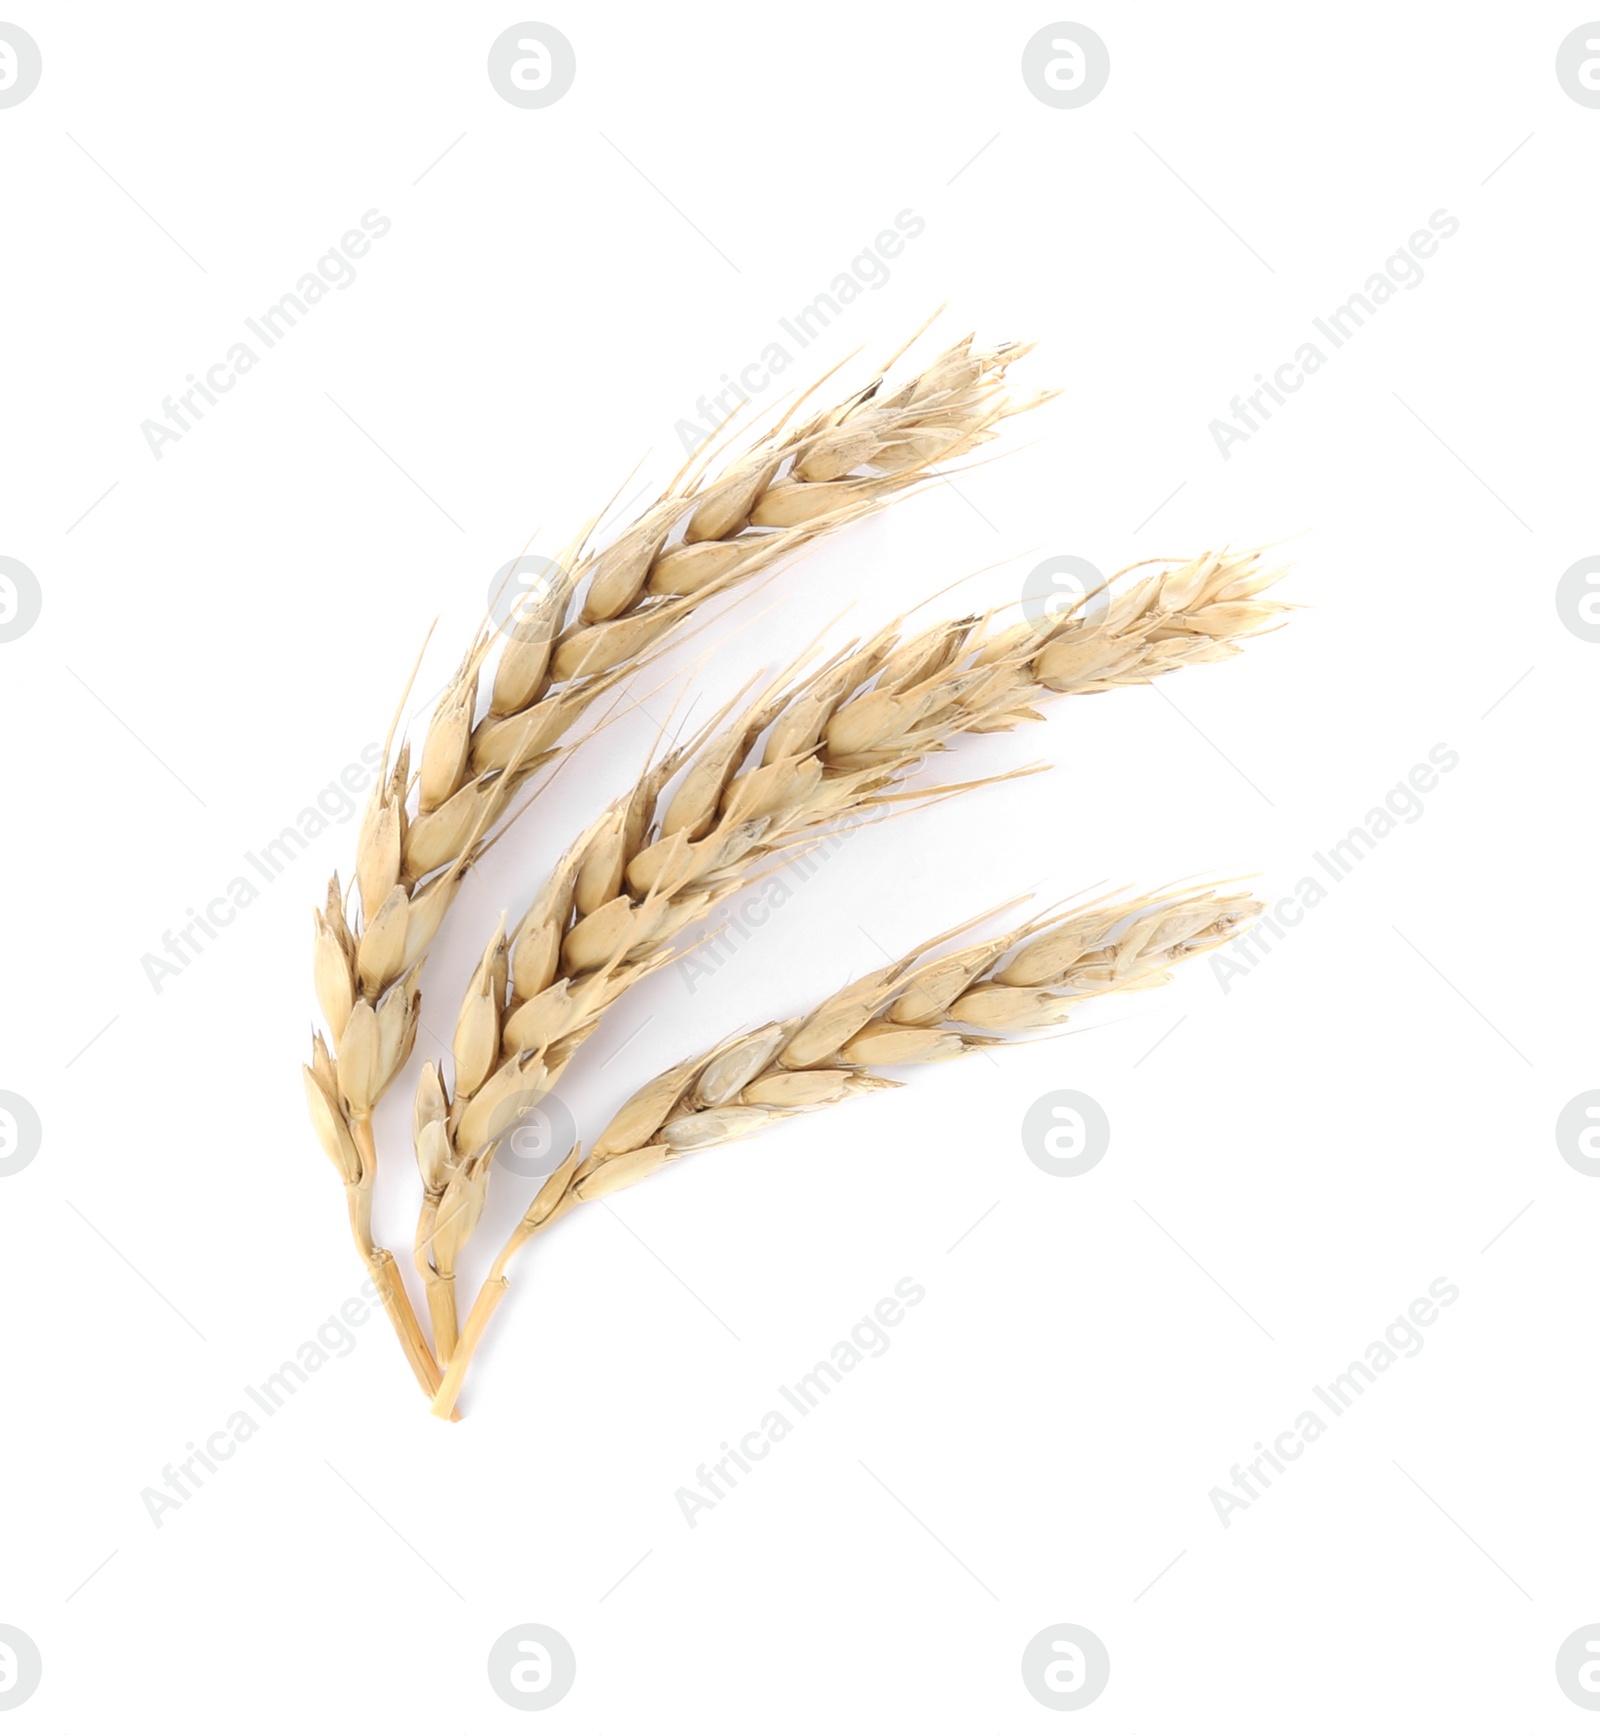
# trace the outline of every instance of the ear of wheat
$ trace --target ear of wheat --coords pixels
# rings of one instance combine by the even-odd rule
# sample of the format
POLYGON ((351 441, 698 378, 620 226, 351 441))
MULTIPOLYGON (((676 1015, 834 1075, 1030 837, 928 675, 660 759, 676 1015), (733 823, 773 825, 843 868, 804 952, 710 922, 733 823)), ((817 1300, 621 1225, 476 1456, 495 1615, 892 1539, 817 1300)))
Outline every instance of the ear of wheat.
POLYGON ((583 1156, 575 1149, 549 1177, 497 1257, 470 1313, 435 1399, 435 1414, 448 1415, 490 1320, 508 1288, 507 1268, 521 1247, 580 1203, 613 1194, 692 1154, 755 1135, 772 1124, 896 1084, 884 1070, 940 1062, 1063 1024, 1087 1000, 1154 987, 1170 979, 1170 967, 1232 940, 1264 906, 1247 897, 1212 887, 1177 894, 1094 905, 1027 924, 934 958, 937 939, 850 984, 809 1012, 735 1037, 659 1075, 629 1099, 583 1156))
POLYGON ((799 681, 761 694, 743 713, 690 748, 665 757, 570 850, 509 934, 498 930, 470 983, 455 1029, 455 1087, 447 1094, 436 1072, 424 1073, 416 1150, 426 1190, 415 1255, 430 1298, 438 1355, 446 1361, 455 1340, 454 1274, 457 1257, 483 1215, 497 1144, 557 1081, 606 1008, 632 984, 670 959, 683 932, 772 866, 779 854, 827 826, 871 809, 928 755, 962 734, 1003 730, 1035 717, 1042 698, 1146 682, 1171 669, 1236 654, 1239 639, 1267 628, 1283 608, 1261 594, 1280 576, 1247 555, 1209 555, 1139 580, 1095 618, 1085 602, 1043 622, 987 634, 977 619, 950 621, 908 638, 892 628, 799 681))
POLYGON ((361 821, 355 876, 359 912, 351 916, 337 875, 315 920, 314 983, 332 1046, 316 1036, 304 1080, 314 1130, 345 1185, 352 1234, 420 1384, 431 1393, 438 1371, 389 1253, 373 1241, 371 1197, 377 1170, 372 1110, 412 1053, 418 1021, 421 965, 469 865, 488 847, 518 790, 553 758, 579 718, 709 599, 763 574, 811 540, 840 528, 992 438, 996 424, 1053 396, 1011 397, 1005 371, 1027 350, 1018 344, 976 351, 969 335, 892 391, 881 378, 789 428, 782 423, 712 477, 680 475, 614 542, 591 552, 588 526, 507 635, 481 631, 464 656, 425 728, 414 772, 410 744, 401 742, 361 821))

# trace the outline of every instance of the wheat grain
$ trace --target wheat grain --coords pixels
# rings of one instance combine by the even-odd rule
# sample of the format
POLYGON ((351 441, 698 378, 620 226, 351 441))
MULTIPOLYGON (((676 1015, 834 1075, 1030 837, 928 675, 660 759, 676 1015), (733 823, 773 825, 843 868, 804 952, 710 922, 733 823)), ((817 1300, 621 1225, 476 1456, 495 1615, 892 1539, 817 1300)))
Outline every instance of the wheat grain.
POLYGON ((928 955, 943 937, 852 983, 809 1012, 733 1038, 659 1075, 625 1103, 580 1161, 576 1150, 550 1177, 498 1256, 475 1303, 435 1398, 435 1413, 446 1414, 460 1390, 468 1365, 506 1291, 509 1262, 529 1239, 580 1203, 615 1193, 694 1153, 753 1135, 778 1122, 872 1091, 896 1087, 883 1069, 941 1062, 1036 1031, 1059 1027, 1088 999, 1151 988, 1170 979, 1170 966, 1231 941, 1264 906, 1248 897, 1210 887, 1157 897, 1093 905, 1033 922, 937 958, 928 955))

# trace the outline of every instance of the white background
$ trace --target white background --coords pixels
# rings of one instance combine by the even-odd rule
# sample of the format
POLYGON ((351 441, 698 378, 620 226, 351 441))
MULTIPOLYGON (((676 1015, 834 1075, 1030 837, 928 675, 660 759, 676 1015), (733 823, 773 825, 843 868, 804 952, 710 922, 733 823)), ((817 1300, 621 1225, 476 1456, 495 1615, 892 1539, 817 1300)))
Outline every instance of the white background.
MULTIPOLYGON (((1091 1627, 1112 1663, 1085 1729, 1581 1728, 1552 1663, 1596 1603, 1593 1359, 1599 1185, 1560 1160, 1554 1117, 1597 1077, 1591 871, 1595 647, 1563 628, 1553 588, 1594 547, 1594 181, 1600 119, 1557 85, 1556 46, 1586 15, 1566 9, 1093 7, 1112 77, 1087 108, 1046 108, 1021 81, 1022 45, 1059 13, 1000 2, 969 11, 569 5, 544 15, 576 48, 576 84, 549 110, 512 108, 486 78, 488 43, 525 14, 488 7, 13 8, 44 56, 38 91, 0 118, 6 248, 1 550, 38 575, 42 618, 0 654, 8 764, 3 1076, 42 1116, 43 1153, 0 1185, 8 1465, 0 1614, 40 1646, 45 1681, 7 1730, 353 1722, 478 1731, 523 1726, 487 1685, 488 1647, 517 1622, 557 1627, 579 1660, 553 1729, 1054 1728, 1021 1684, 1022 1647, 1052 1622, 1091 1627), (453 1428, 433 1421, 377 1319, 159 1529, 140 1498, 358 1288, 337 1182, 306 1129, 298 1072, 311 1016, 308 909, 355 839, 335 826, 158 996, 140 962, 380 735, 423 632, 439 616, 420 691, 434 692, 481 612, 492 572, 528 544, 551 552, 635 467, 659 486, 682 461, 674 426, 908 208, 927 229, 796 364, 787 386, 861 349, 855 380, 946 300, 940 334, 1041 340, 1020 379, 1067 389, 984 465, 803 560, 658 671, 710 703, 823 628, 859 632, 965 578, 940 609, 1006 604, 1047 553, 1099 565, 1287 538, 1289 626, 1232 663, 1053 711, 1047 724, 961 748, 962 776, 1047 759, 1053 768, 855 839, 694 994, 672 969, 620 1005, 564 1087, 587 1134, 648 1074, 747 1021, 790 1013, 925 936, 1011 896, 1247 870, 1282 897, 1439 742, 1461 757, 1425 804, 1226 994, 1205 963, 1077 1036, 917 1077, 912 1087, 702 1158, 567 1222, 521 1266, 453 1428), (927 1299, 724 1503, 690 1529, 673 1497, 907 1274, 927 1299), (373 207, 393 221, 360 268, 157 462, 139 427, 373 207), (1273 419, 1223 461, 1207 428, 1440 209, 1460 231, 1273 419), (1271 1490, 1224 1528, 1209 1496, 1441 1275, 1461 1297, 1271 1490), (1106 1106, 1111 1153, 1079 1180, 1041 1174, 1017 1139, 1028 1105, 1067 1086, 1106 1106)), ((471 957, 649 746, 642 715, 589 747, 463 896, 425 982, 424 1021, 446 1033, 471 957)), ((382 1228, 404 1250, 416 1202, 394 1093, 382 1228)))

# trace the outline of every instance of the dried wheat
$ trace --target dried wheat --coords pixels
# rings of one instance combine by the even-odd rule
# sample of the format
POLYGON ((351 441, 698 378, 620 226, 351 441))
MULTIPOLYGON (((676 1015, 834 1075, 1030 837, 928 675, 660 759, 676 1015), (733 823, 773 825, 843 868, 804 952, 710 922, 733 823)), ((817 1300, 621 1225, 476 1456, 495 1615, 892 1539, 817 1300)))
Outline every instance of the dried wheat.
POLYGON ((574 1150, 549 1178, 495 1261, 469 1316, 435 1402, 436 1414, 448 1413, 491 1317, 507 1290, 507 1265, 526 1241, 580 1203, 621 1191, 685 1156, 752 1135, 780 1121, 875 1090, 895 1087, 882 1069, 944 1061, 1029 1033, 1062 1025, 1086 999, 1154 987, 1169 980, 1169 966, 1232 940, 1264 906, 1239 894, 1207 888, 1152 898, 1095 905, 1021 926, 939 957, 928 957, 938 939, 847 986, 810 1012, 736 1037, 659 1075, 626 1102, 582 1159, 574 1150))
POLYGON ((506 636, 482 630, 462 660, 428 722, 413 775, 410 744, 403 741, 375 789, 361 824, 355 877, 360 913, 351 919, 337 875, 315 920, 313 979, 336 1057, 318 1037, 305 1078, 314 1127, 347 1188, 353 1234, 419 1379, 431 1390, 435 1366, 390 1257, 371 1236, 371 1192, 377 1167, 370 1122, 373 1107, 409 1057, 417 1028, 420 966, 468 867, 486 846, 520 786, 559 752, 559 744, 586 710, 709 599, 765 571, 815 537, 841 526, 993 437, 994 424, 1051 394, 1013 400, 1005 390, 1005 370, 1027 350, 1018 344, 975 352, 970 336, 949 347, 925 370, 888 392, 883 377, 787 430, 783 422, 714 477, 682 475, 607 548, 588 551, 589 526, 506 636))

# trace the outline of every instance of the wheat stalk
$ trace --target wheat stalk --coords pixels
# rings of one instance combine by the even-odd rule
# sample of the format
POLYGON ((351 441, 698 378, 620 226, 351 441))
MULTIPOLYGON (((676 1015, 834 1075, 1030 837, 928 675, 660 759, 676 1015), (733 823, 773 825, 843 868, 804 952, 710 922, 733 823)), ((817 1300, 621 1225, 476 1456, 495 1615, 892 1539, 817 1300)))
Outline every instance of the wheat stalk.
POLYGON ((682 473, 624 532, 601 551, 588 551, 589 525, 507 635, 480 631, 449 682, 424 731, 414 775, 409 742, 402 742, 372 794, 360 829, 355 876, 359 913, 351 918, 337 874, 314 924, 314 982, 332 1047, 317 1035, 304 1079, 314 1129, 345 1185, 352 1233, 419 1381, 431 1393, 438 1371, 389 1253, 374 1243, 370 1215, 377 1164, 372 1109, 411 1055, 417 1030, 421 965, 467 869, 488 845, 520 787, 560 752, 560 742, 595 701, 630 673, 704 602, 764 572, 814 538, 842 526, 993 437, 994 424, 1054 394, 1013 400, 1004 389, 1005 370, 1027 350, 1015 344, 977 352, 969 335, 895 390, 885 392, 883 377, 787 430, 786 418, 712 478, 682 473))
POLYGON ((1209 554, 1138 580, 1098 614, 1087 597, 1051 619, 989 633, 978 618, 951 621, 907 638, 894 626, 796 682, 767 690, 733 720, 658 762, 572 846, 509 935, 502 924, 473 975, 455 1027, 453 1090, 429 1067, 417 1103, 417 1154, 426 1194, 416 1245, 435 1316, 437 1345, 454 1342, 454 1264, 485 1209, 493 1159, 501 1140, 556 1082, 609 1005, 633 983, 671 959, 683 931, 771 867, 775 857, 824 827, 894 799, 893 788, 926 757, 962 734, 1003 730, 1039 716, 1034 703, 1055 694, 1100 692, 1149 681, 1172 669, 1237 654, 1239 639, 1262 631, 1285 607, 1261 595, 1278 577, 1251 554, 1209 554))
POLYGON ((449 1414, 473 1356, 508 1286, 507 1267, 523 1245, 578 1204, 621 1191, 687 1155, 753 1135, 780 1121, 875 1090, 896 1087, 883 1070, 947 1060, 1033 1032, 1061 1026, 1086 999, 1155 987, 1169 980, 1170 965, 1229 942, 1264 906, 1248 897, 1210 887, 1163 896, 1090 906, 1036 921, 937 958, 928 955, 949 936, 942 936, 842 989, 805 1015, 763 1026, 667 1070, 630 1098, 580 1160, 577 1149, 552 1173, 500 1252, 471 1310, 434 1402, 435 1414, 449 1414))

